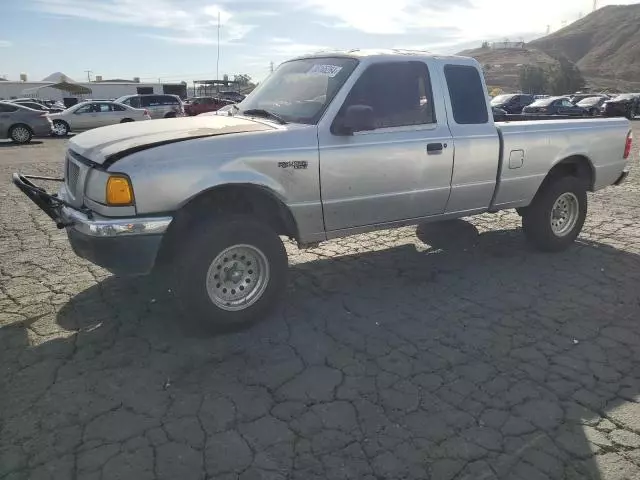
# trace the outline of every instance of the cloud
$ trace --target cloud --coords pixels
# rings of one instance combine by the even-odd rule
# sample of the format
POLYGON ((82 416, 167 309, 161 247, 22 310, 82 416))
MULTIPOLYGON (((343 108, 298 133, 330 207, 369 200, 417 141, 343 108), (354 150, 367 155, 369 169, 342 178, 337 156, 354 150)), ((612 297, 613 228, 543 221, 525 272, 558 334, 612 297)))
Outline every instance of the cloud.
POLYGON ((333 48, 324 45, 295 42, 292 40, 287 38, 277 37, 273 37, 270 41, 266 49, 274 58, 278 57, 286 57, 288 58, 314 52, 330 50, 333 48))
POLYGON ((81 0, 35 0, 36 9, 54 15, 84 19, 99 22, 144 27, 153 30, 158 30, 158 33, 145 33, 141 35, 172 43, 190 45, 208 45, 217 43, 218 13, 221 22, 220 37, 222 44, 241 40, 255 26, 240 23, 232 12, 218 5, 211 4, 207 5, 190 0, 104 0, 100 2, 81 0))
POLYGON ((12 46, 12 42, 11 42, 7 40, 0 40, 0 48, 4 47, 8 47, 12 46))
POLYGON ((470 0, 449 0, 445 2, 438 0, 394 0, 392 7, 386 2, 377 2, 370 0, 300 0, 297 4, 301 8, 313 11, 317 15, 335 20, 333 24, 318 20, 320 24, 341 28, 351 28, 365 33, 376 34, 402 34, 422 27, 431 23, 428 19, 436 15, 455 13, 457 9, 467 8, 471 6, 470 0))

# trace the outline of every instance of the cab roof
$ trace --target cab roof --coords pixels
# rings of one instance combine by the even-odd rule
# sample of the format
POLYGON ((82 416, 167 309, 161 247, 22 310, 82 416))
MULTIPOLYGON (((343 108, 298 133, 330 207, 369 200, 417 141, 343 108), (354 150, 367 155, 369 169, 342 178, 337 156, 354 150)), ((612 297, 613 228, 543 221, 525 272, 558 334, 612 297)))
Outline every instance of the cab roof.
POLYGON ((339 57, 361 59, 372 59, 370 60, 395 58, 397 59, 409 57, 430 58, 440 60, 445 60, 454 61, 460 63, 465 63, 470 62, 477 63, 473 58, 451 55, 439 55, 423 50, 395 49, 352 49, 350 50, 333 50, 321 51, 295 57, 292 60, 329 57, 339 57))

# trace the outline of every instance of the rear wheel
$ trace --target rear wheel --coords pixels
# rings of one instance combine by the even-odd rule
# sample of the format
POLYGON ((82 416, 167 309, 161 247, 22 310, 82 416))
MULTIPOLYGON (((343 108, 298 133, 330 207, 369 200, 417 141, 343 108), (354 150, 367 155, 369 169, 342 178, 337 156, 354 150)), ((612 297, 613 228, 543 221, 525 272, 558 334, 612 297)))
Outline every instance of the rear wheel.
POLYGON ((190 316, 214 331, 226 331, 241 328, 265 317, 276 304, 285 286, 288 269, 287 255, 281 240, 272 229, 248 215, 234 215, 214 219, 211 224, 200 227, 200 231, 188 242, 172 261, 175 266, 173 278, 174 289, 183 308, 190 316))
POLYGON ((523 210, 522 219, 523 229, 528 241, 541 251, 560 251, 569 247, 576 239, 583 227, 587 211, 587 199, 585 182, 577 177, 569 176, 553 178, 545 182, 529 207, 523 210))
POLYGON ((122 119, 120 123, 129 123, 134 121, 135 120, 128 118, 124 118, 126 119, 122 119))
POLYGON ((53 135, 62 137, 68 135, 68 134, 70 130, 69 125, 65 122, 61 120, 54 120, 53 122, 53 126, 52 131, 53 135))
POLYGON ((33 134, 31 130, 28 126, 21 124, 11 127, 9 132, 9 136, 14 143, 21 144, 29 143, 31 141, 33 134))

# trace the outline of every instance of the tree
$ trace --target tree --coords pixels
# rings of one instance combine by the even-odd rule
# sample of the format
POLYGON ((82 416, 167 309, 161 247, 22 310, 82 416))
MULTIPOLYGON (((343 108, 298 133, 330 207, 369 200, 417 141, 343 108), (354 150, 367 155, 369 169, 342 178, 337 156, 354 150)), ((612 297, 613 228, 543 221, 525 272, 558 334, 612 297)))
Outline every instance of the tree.
POLYGON ((251 82, 251 77, 247 74, 236 74, 238 75, 234 75, 234 81, 241 87, 248 86, 251 82))
POLYGON ((545 92, 547 88, 547 73, 540 67, 532 65, 524 65, 520 72, 520 88, 523 93, 534 94, 541 94, 545 92))
POLYGON ((580 71, 574 64, 563 58, 560 58, 558 67, 552 69, 549 75, 549 88, 552 94, 557 95, 562 95, 576 92, 585 87, 585 81, 580 71))

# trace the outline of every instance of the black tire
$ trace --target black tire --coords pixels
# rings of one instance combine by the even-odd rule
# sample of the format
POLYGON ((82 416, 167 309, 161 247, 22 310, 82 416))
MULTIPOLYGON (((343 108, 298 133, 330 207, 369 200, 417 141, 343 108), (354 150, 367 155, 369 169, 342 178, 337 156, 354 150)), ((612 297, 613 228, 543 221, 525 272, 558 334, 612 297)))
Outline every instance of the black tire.
POLYGON ((68 123, 62 120, 54 120, 53 123, 53 127, 52 134, 55 136, 62 137, 67 136, 70 130, 68 123))
POLYGON ((124 118, 126 119, 122 119, 120 123, 129 123, 134 121, 135 120, 128 118, 124 118))
POLYGON ((165 118, 176 118, 176 113, 174 112, 169 112, 171 113, 167 113, 164 117, 165 118))
POLYGON ((598 110, 594 108, 590 110, 590 115, 594 117, 598 115, 598 110))
POLYGON ((220 332, 240 329, 264 318, 277 303, 286 285, 288 270, 288 262, 285 248, 278 235, 268 226, 248 215, 232 215, 213 219, 210 224, 195 227, 196 232, 188 241, 181 245, 176 257, 172 259, 173 265, 171 283, 180 304, 189 318, 195 320, 210 331, 220 332), (251 265, 243 265, 244 257, 238 257, 238 261, 229 257, 234 269, 237 262, 241 264, 240 280, 232 283, 229 277, 239 271, 224 274, 218 262, 214 265, 216 258, 227 249, 238 245, 247 245, 262 253, 267 263, 269 273, 268 280, 261 294, 256 293, 255 300, 247 307, 233 311, 222 308, 213 301, 207 290, 207 279, 211 281, 211 289, 220 295, 225 285, 236 285, 244 291, 245 282, 253 288, 258 288, 260 279, 250 285, 248 275, 252 273, 251 265), (213 275, 209 276, 210 269, 212 274, 226 275, 225 283, 216 285, 213 275))
POLYGON ((523 210, 522 223, 525 236, 532 245, 539 250, 549 252, 555 252, 565 250, 575 241, 583 227, 587 212, 587 202, 586 185, 584 181, 576 177, 570 176, 564 176, 549 179, 545 181, 529 206, 523 210), (552 224, 553 220, 560 223, 561 219, 551 219, 555 203, 566 194, 570 194, 574 197, 567 203, 576 204, 578 209, 574 223, 570 221, 571 228, 565 232, 555 233, 552 224))
POLYGON ((33 133, 30 127, 24 124, 16 124, 9 129, 9 137, 14 143, 19 144, 26 144, 30 142, 33 136, 33 133))

